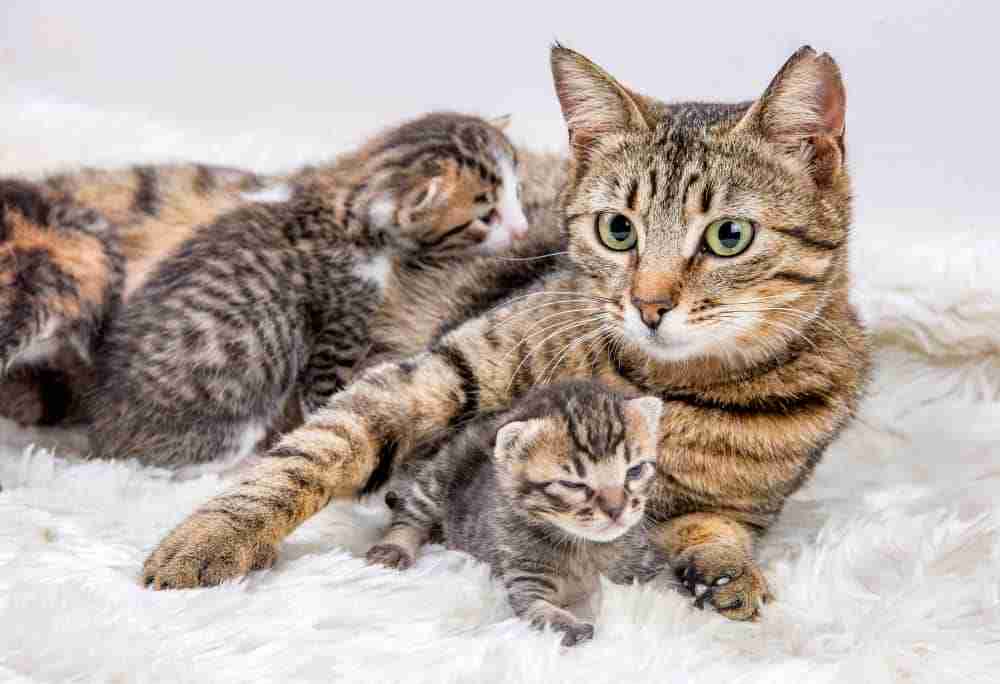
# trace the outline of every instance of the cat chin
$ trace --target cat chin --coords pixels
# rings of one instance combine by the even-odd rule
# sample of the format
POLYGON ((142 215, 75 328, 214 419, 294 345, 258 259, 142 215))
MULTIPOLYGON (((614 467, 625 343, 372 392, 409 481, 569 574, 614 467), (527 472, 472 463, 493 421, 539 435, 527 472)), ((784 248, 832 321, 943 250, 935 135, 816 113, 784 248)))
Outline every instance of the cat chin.
POLYGON ((639 519, 628 524, 614 525, 609 524, 600 529, 577 527, 570 528, 561 526, 564 531, 572 535, 589 541, 598 542, 610 542, 619 538, 629 531, 639 519))

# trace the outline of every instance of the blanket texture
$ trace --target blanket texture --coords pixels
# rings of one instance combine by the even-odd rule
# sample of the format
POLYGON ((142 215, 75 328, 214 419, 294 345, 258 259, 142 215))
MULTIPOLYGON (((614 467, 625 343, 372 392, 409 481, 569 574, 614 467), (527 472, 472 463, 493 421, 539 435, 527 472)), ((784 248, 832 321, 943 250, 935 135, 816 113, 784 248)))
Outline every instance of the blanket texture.
MULTIPOLYGON (((561 649, 557 635, 535 632, 512 617, 503 593, 481 565, 458 553, 433 546, 405 573, 367 567, 361 558, 388 518, 380 500, 331 506, 287 539, 276 568, 215 589, 153 593, 137 585, 141 564, 158 539, 194 508, 226 485, 226 476, 211 471, 174 474, 129 463, 81 462, 73 457, 80 435, 25 431, 0 423, 0 681, 229 682, 253 681, 602 682, 996 682, 1000 680, 1000 274, 1000 241, 969 232, 920 232, 860 222, 854 240, 855 299, 873 335, 877 364, 873 386, 857 421, 828 452, 813 480, 793 498, 758 553, 778 597, 758 624, 737 624, 692 607, 692 601, 664 582, 642 587, 605 586, 594 607, 597 627, 595 641, 571 650, 561 649)), ((148 144, 98 154, 80 149, 75 162, 193 155, 203 140, 123 117, 101 126, 131 126, 148 144)), ((79 140, 93 134, 91 113, 37 101, 33 111, 5 118, 16 129, 45 118, 56 131, 72 119, 79 140)), ((40 164, 74 157, 68 140, 60 159, 36 156, 30 138, 0 152, 5 171, 37 171, 40 164)), ((219 162, 260 164, 272 146, 244 139, 219 162)), ((279 163, 296 163, 308 150, 295 146, 279 163)))

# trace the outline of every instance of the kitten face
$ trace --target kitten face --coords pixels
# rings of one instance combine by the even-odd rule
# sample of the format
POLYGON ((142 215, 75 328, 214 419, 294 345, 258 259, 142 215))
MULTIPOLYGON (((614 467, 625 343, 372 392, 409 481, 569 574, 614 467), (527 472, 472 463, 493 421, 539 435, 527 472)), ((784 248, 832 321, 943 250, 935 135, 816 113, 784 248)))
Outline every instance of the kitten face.
POLYGON ((387 136, 378 152, 382 166, 389 174, 381 179, 382 190, 376 194, 369 206, 370 216, 376 225, 397 225, 401 237, 414 251, 440 253, 456 252, 491 253, 502 251, 527 234, 528 226, 521 204, 516 152, 497 125, 475 117, 452 114, 432 114, 405 125, 387 136))
POLYGON ((847 233, 848 180, 842 169, 844 97, 837 68, 830 58, 803 49, 785 66, 760 100, 751 105, 663 105, 628 91, 587 59, 561 47, 553 51, 553 70, 574 148, 575 176, 565 201, 572 257, 594 280, 597 293, 614 301, 606 306, 622 341, 661 362, 680 362, 704 356, 737 366, 775 356, 800 337, 841 277, 847 233))
POLYGON ((653 396, 627 401, 617 399, 587 406, 570 407, 563 415, 550 415, 508 423, 498 431, 494 455, 500 481, 517 509, 557 527, 570 536, 598 542, 607 542, 618 538, 643 519, 649 486, 656 472, 658 425, 663 403, 653 396))

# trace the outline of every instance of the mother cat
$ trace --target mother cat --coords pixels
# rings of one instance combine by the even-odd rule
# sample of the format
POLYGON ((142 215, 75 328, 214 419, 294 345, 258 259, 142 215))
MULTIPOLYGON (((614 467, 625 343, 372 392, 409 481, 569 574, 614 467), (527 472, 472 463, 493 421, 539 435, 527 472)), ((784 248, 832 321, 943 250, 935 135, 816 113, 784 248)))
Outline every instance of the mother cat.
MULTIPOLYGON (((522 263, 479 260, 452 272, 423 274, 438 281, 436 309, 455 311, 455 299, 467 307, 466 320, 451 324, 419 354, 370 369, 302 427, 286 436, 236 488, 208 502, 167 536, 144 564, 144 582, 158 589, 210 585, 274 563, 279 541, 334 498, 350 498, 379 485, 416 443, 481 411, 504 407, 534 385, 554 378, 595 377, 625 393, 658 394, 665 402, 660 449, 661 475, 649 499, 655 537, 688 587, 708 586, 702 600, 733 619, 752 619, 771 593, 752 557, 753 541, 775 521, 787 497, 801 486, 855 410, 868 371, 868 354, 863 330, 848 301, 847 249, 851 193, 844 163, 845 94, 836 62, 805 47, 792 55, 757 102, 734 105, 665 104, 629 90, 583 56, 557 45, 551 55, 556 89, 569 130, 573 162, 562 200, 561 223, 569 256, 535 267, 525 288, 492 306, 484 305, 475 284, 497 284, 529 277, 522 263)), ((415 301, 414 310, 436 304, 415 301)))

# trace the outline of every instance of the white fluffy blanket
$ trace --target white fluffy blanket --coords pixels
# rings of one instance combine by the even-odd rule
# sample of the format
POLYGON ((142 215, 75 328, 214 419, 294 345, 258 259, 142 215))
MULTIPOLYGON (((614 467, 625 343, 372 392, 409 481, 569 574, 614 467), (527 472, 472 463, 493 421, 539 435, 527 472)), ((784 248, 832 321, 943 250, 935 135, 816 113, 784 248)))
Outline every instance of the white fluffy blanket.
MULTIPOLYGON (((217 589, 153 593, 136 583, 144 557, 165 532, 226 483, 212 472, 178 480, 168 473, 125 463, 81 463, 27 444, 51 437, 0 426, 0 681, 255 681, 728 682, 1000 682, 1000 269, 1000 242, 964 234, 920 235, 890 227, 861 224, 855 238, 856 300, 875 338, 878 365, 874 386, 857 423, 830 450, 811 483, 791 500, 759 554, 778 597, 759 624, 737 624, 692 608, 690 599, 664 585, 633 588, 606 586, 596 608, 596 640, 566 652, 553 634, 538 634, 514 619, 486 569, 458 553, 432 548, 405 574, 367 567, 360 557, 387 518, 377 502, 332 506, 288 538, 276 568, 217 589)), ((5 167, 26 161, 8 148, 5 167)), ((84 112, 73 114, 85 129, 90 122, 84 112)), ((158 156, 158 147, 137 156, 158 156)))

